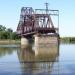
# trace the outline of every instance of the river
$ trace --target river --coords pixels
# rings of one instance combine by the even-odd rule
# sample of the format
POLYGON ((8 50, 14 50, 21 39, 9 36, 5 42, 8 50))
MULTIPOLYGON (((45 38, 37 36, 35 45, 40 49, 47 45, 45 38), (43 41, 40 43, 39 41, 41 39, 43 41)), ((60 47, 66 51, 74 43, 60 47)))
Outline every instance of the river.
POLYGON ((0 75, 75 75, 75 44, 60 44, 59 46, 55 45, 54 45, 50 44, 52 45, 43 45, 39 47, 31 46, 31 45, 24 48, 21 47, 16 45, 0 45, 0 75))

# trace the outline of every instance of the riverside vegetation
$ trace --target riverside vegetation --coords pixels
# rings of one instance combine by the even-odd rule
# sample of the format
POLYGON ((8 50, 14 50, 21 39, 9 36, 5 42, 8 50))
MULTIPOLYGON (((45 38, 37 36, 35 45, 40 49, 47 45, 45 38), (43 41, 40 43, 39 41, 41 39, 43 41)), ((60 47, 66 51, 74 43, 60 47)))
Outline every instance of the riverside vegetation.
POLYGON ((21 37, 17 36, 16 32, 15 32, 10 28, 6 28, 5 26, 1 25, 0 26, 0 44, 6 44, 11 42, 12 43, 20 43, 20 38, 21 37))
POLYGON ((75 37, 61 37, 60 40, 61 43, 75 43, 75 37))

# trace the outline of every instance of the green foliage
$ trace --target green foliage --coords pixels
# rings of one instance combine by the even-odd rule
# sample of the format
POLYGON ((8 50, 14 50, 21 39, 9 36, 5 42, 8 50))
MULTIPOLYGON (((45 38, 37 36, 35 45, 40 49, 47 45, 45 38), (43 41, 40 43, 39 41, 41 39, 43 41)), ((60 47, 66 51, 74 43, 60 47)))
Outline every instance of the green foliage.
POLYGON ((14 31, 10 28, 8 28, 7 31, 8 32, 12 33, 14 31))
POLYGON ((10 28, 7 29, 5 26, 1 25, 0 26, 0 40, 3 39, 19 39, 18 34, 17 36, 16 32, 12 32, 14 31, 10 28))
POLYGON ((8 39, 10 37, 8 35, 10 34, 6 31, 1 31, 0 34, 1 38, 0 36, 0 39, 8 39))
POLYGON ((15 39, 20 39, 20 37, 15 33, 17 32, 13 32, 12 35, 12 39, 17 40, 15 39))
POLYGON ((1 25, 0 26, 0 31, 5 31, 6 29, 6 27, 1 25))
POLYGON ((75 37, 61 37, 60 41, 63 43, 75 43, 75 37))

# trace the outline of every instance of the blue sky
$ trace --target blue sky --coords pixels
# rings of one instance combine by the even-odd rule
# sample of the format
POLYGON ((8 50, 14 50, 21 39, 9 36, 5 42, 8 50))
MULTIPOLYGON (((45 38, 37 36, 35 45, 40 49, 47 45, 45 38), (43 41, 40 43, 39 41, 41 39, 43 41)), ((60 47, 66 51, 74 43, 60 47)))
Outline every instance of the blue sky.
POLYGON ((49 8, 52 9, 58 9, 60 12, 60 18, 59 16, 60 20, 59 23, 60 21, 60 36, 75 36, 75 0, 0 0, 0 24, 6 26, 7 28, 11 28, 15 31, 19 21, 20 15, 21 6, 22 7, 27 7, 27 6, 35 8, 33 9, 38 8, 45 8, 45 7, 44 3, 48 2, 49 4, 49 8))

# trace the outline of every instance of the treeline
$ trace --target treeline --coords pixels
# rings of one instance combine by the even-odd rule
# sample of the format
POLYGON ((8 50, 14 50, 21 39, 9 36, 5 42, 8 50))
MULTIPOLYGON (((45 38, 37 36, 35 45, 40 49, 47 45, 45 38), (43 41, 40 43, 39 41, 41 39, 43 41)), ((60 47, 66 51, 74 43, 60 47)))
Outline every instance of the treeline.
POLYGON ((17 36, 16 32, 15 32, 10 28, 6 28, 5 26, 1 25, 0 26, 0 40, 3 39, 11 39, 15 40, 20 38, 17 36))
POLYGON ((61 37, 60 41, 63 43, 75 43, 75 37, 61 37))

